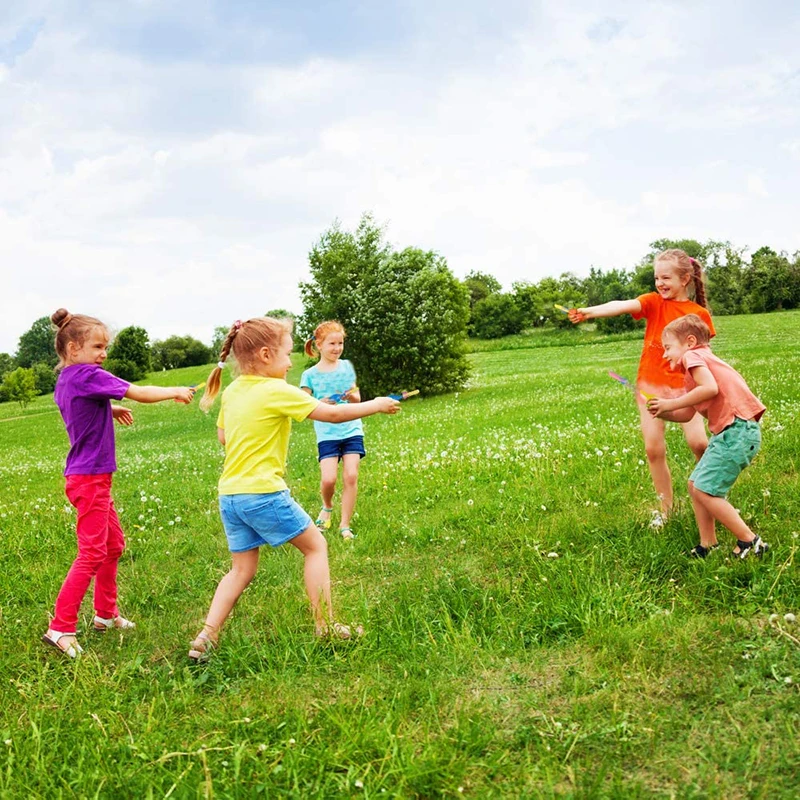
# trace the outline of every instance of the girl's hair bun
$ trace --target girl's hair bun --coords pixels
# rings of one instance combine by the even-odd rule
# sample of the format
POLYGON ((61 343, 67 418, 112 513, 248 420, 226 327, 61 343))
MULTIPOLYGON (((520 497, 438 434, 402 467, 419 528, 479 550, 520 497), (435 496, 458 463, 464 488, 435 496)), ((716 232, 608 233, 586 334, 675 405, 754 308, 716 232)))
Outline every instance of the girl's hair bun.
POLYGON ((65 308, 60 308, 51 315, 50 319, 53 324, 60 329, 72 319, 72 315, 65 308))

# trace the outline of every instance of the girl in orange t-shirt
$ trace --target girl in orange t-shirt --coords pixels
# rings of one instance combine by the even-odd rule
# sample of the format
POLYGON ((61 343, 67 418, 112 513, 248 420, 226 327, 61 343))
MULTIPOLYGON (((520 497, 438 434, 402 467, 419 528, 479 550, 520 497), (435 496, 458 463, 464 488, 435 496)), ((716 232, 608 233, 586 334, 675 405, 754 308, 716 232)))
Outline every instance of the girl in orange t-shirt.
MULTIPOLYGON (((640 414, 641 428, 652 479, 661 504, 660 511, 654 512, 652 525, 660 526, 674 504, 671 477, 666 457, 665 423, 649 414, 643 393, 660 397, 675 397, 684 393, 682 374, 671 370, 664 358, 664 350, 661 339, 664 327, 672 321, 688 314, 697 314, 708 326, 713 337, 715 332, 706 304, 702 267, 698 261, 679 249, 669 249, 659 254, 654 261, 655 291, 629 300, 613 301, 592 307, 572 309, 569 314, 571 322, 576 323, 599 317, 609 317, 629 313, 636 319, 646 319, 644 345, 637 375, 637 389, 636 396, 640 414), (689 299, 689 285, 693 286, 694 301, 689 299)), ((681 423, 687 442, 698 460, 702 457, 708 442, 703 419, 696 413, 688 422, 681 423)))

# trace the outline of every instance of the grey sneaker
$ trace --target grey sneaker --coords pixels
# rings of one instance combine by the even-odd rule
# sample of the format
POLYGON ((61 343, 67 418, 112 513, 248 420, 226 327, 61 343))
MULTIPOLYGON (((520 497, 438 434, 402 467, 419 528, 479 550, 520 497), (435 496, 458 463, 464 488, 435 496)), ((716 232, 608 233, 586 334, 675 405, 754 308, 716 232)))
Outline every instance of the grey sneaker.
POLYGON ((752 554, 754 557, 760 557, 769 550, 769 545, 760 538, 757 534, 754 539, 749 542, 737 541, 739 552, 732 554, 737 558, 743 560, 752 554))

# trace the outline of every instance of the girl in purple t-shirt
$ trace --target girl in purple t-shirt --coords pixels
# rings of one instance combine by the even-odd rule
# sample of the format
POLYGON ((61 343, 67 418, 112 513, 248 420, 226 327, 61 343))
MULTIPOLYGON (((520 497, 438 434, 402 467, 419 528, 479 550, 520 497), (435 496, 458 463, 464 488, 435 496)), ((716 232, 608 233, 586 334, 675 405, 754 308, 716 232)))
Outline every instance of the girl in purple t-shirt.
POLYGON ((67 498, 77 511, 78 554, 64 581, 55 604, 55 615, 42 641, 73 658, 83 651, 76 639, 78 612, 91 580, 95 579, 94 604, 94 629, 102 631, 113 628, 132 629, 135 624, 119 615, 117 604, 117 564, 126 544, 111 495, 112 475, 116 468, 113 420, 126 426, 133 423, 132 413, 127 408, 110 404, 112 399, 128 398, 139 402, 150 403, 171 399, 184 403, 190 403, 196 390, 186 387, 134 386, 102 369, 110 337, 108 329, 100 320, 84 315, 74 315, 60 308, 50 317, 57 330, 55 347, 60 360, 57 368, 60 372, 53 396, 65 422, 70 444, 65 470, 67 498))

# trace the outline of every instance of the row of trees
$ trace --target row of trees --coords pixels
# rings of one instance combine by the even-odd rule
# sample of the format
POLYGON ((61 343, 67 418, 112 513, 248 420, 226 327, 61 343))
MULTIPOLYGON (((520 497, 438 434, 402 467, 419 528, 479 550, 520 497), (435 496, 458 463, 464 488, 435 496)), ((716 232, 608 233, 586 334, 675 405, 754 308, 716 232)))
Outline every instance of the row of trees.
MULTIPOLYGON (((104 365, 107 370, 128 381, 136 381, 145 377, 148 372, 207 364, 216 359, 229 327, 216 327, 210 347, 190 336, 173 336, 150 343, 147 331, 143 327, 131 326, 123 329, 115 336, 104 365)), ((56 380, 55 368, 58 359, 54 349, 54 332, 48 317, 42 317, 34 322, 30 329, 21 336, 16 355, 0 353, 0 402, 15 401, 24 406, 35 396, 53 392, 56 380)), ((266 313, 273 316, 292 316, 285 309, 274 309, 266 313)))
MULTIPOLYGON (((150 343, 147 331, 142 327, 130 326, 118 332, 110 348, 104 366, 117 376, 130 381, 141 380, 149 371, 207 364, 212 360, 219 347, 215 350, 190 336, 172 336, 164 340, 150 343)), ((56 379, 55 367, 58 359, 54 349, 54 333, 48 317, 42 317, 34 322, 30 329, 20 337, 17 353, 13 356, 0 352, 0 402, 15 401, 25 406, 34 396, 53 392, 56 379)), ((215 330, 216 339, 227 334, 227 328, 215 330)))
MULTIPOLYGON (((633 268, 593 269, 584 278, 568 273, 534 282, 517 281, 507 293, 496 278, 485 272, 471 272, 462 282, 455 278, 441 255, 411 247, 396 252, 384 239, 384 230, 367 214, 353 233, 335 224, 322 235, 309 254, 311 280, 300 284, 304 310, 298 321, 299 340, 310 334, 321 319, 339 319, 348 332, 347 356, 356 363, 364 397, 411 387, 430 393, 449 391, 463 386, 469 371, 464 349, 467 333, 479 338, 495 338, 546 325, 570 327, 565 315, 555 310, 553 305, 581 306, 634 297, 654 289, 652 264, 655 254, 672 246, 682 249, 705 264, 708 296, 713 314, 754 313, 800 307, 800 252, 791 258, 764 246, 747 259, 744 250, 727 242, 659 239, 633 268)), ((217 327, 210 347, 189 336, 175 336, 151 343, 145 329, 133 325, 117 333, 105 365, 118 376, 135 382, 151 371, 205 364, 215 360, 229 328, 217 327)), ((48 317, 42 317, 20 339, 16 356, 0 353, 0 401, 29 399, 35 394, 51 393, 55 384, 53 334, 48 317)), ((610 333, 639 325, 626 315, 597 321, 599 329, 610 333)), ((282 308, 266 312, 271 316, 293 316, 282 308)))
MULTIPOLYGON (((653 258, 657 253, 670 248, 680 248, 704 264, 708 297, 712 313, 723 315, 766 312, 800 307, 800 252, 791 257, 764 246, 747 258, 745 248, 736 248, 728 242, 662 239, 655 242, 638 263, 629 269, 591 269, 588 276, 580 278, 571 273, 564 273, 558 278, 549 277, 536 282, 520 281, 513 284, 510 292, 503 292, 498 280, 486 272, 472 272, 463 281, 470 294, 469 334, 479 338, 496 338, 543 325, 570 326, 565 317, 553 308, 554 303, 570 306, 594 305, 617 299, 628 299, 653 290, 653 258)), ((610 332, 633 328, 637 324, 628 315, 597 321, 599 330, 610 332)))

